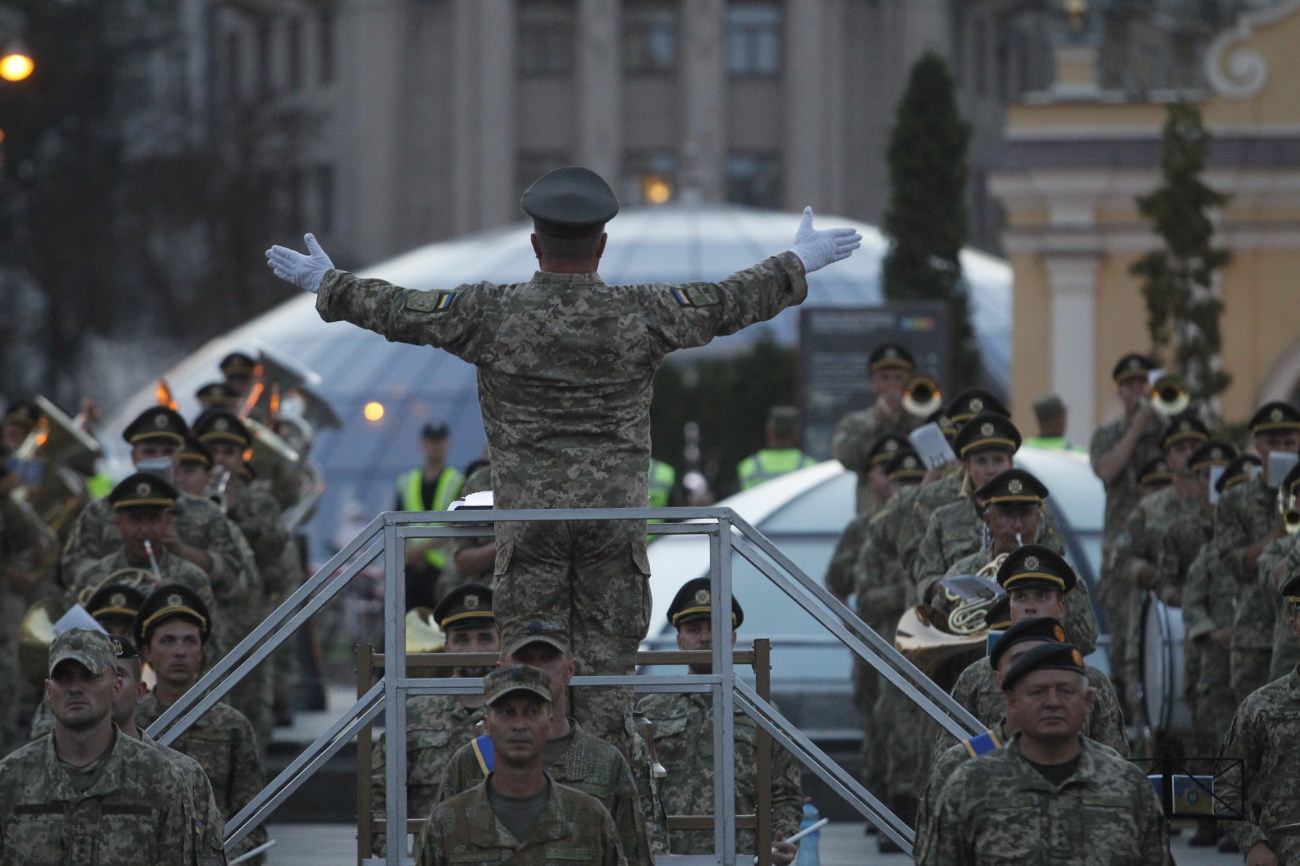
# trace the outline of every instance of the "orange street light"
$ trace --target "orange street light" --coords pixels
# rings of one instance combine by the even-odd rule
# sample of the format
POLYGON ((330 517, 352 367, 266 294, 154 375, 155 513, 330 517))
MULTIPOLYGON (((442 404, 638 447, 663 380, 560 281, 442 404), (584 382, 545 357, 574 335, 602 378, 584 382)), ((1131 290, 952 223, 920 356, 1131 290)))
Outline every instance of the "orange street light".
POLYGON ((20 42, 13 42, 6 46, 3 56, 0 56, 0 78, 12 82, 19 82, 29 77, 34 70, 34 62, 27 50, 20 42))

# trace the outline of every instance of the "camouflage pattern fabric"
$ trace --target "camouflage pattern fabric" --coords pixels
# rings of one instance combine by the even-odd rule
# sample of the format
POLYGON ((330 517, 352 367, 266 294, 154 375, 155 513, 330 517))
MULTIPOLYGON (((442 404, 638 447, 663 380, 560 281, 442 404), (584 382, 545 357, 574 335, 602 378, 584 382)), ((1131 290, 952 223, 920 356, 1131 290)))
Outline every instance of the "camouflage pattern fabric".
POLYGON ((1025 759, 1017 733, 1006 747, 958 766, 940 793, 934 824, 933 843, 927 846, 923 863, 927 866, 1004 863, 1065 864, 1075 866, 1171 866, 1166 822, 1154 792, 1141 770, 1084 737, 1077 771, 1059 786, 1051 784, 1025 759))
POLYGON ((1300 834, 1293 832, 1275 832, 1276 828, 1300 822, 1300 672, 1293 671, 1250 694, 1237 710, 1225 740, 1222 754, 1228 758, 1240 758, 1243 764, 1226 765, 1220 778, 1222 797, 1235 807, 1244 793, 1246 821, 1235 822, 1234 832, 1241 851, 1246 852, 1258 842, 1266 842, 1282 864, 1300 863, 1300 834))
MULTIPOLYGON (((439 580, 438 591, 444 595, 452 589, 469 582, 476 582, 491 585, 493 577, 491 567, 475 572, 463 572, 458 568, 452 568, 449 563, 439 580)), ((461 496, 492 489, 491 472, 490 465, 484 464, 469 474, 461 490, 461 496)), ((494 535, 452 539, 453 556, 465 550, 482 546, 494 541, 494 535)), ((490 524, 486 529, 492 531, 490 524)))
POLYGON ((182 774, 188 784, 194 817, 196 859, 198 866, 224 866, 227 862, 224 852, 224 821, 215 800, 209 780, 201 765, 189 756, 159 743, 140 730, 140 741, 157 751, 171 762, 182 774))
POLYGON ((196 825, 188 784, 181 772, 161 753, 114 730, 112 745, 89 773, 72 773, 57 759, 51 736, 29 744, 0 761, 0 862, 6 866, 166 866, 195 863, 196 825))
MULTIPOLYGON (((1218 629, 1232 627, 1235 611, 1237 588, 1235 581, 1216 566, 1217 554, 1206 541, 1188 569, 1183 596, 1185 681, 1185 696, 1192 711, 1193 722, 1192 757, 1216 755, 1237 706, 1232 690, 1229 648, 1210 635, 1218 629)), ((1167 537, 1166 545, 1180 544, 1179 535, 1176 530, 1167 537)))
MULTIPOLYGON (((972 497, 966 496, 940 507, 931 513, 912 568, 913 579, 918 588, 918 599, 923 598, 930 585, 947 573, 953 564, 985 549, 984 539, 986 528, 976 508, 972 497)), ((1038 530, 1034 539, 1024 539, 1025 543, 1041 544, 1063 554, 1066 550, 1065 543, 1050 509, 1041 506, 1038 530)))
POLYGON ((867 535, 867 527, 873 514, 859 513, 843 529, 837 541, 825 574, 824 583, 830 592, 840 598, 847 598, 855 592, 854 568, 867 535))
POLYGON ((944 475, 928 483, 924 483, 915 488, 899 518, 898 535, 895 545, 899 552, 899 562, 909 576, 914 574, 915 564, 928 528, 930 516, 937 510, 947 504, 958 501, 965 496, 965 475, 960 463, 949 463, 944 475))
MULTIPOLYGON (((657 753, 669 776, 661 782, 665 811, 670 815, 713 815, 714 774, 711 700, 700 694, 651 694, 642 699, 638 707, 654 723, 657 753)), ((788 752, 772 743, 772 829, 788 837, 798 830, 803 805, 798 764, 788 752)), ((734 715, 734 766, 737 814, 754 814, 757 802, 757 758, 758 730, 755 722, 742 712, 734 715)), ((713 852, 714 844, 712 831, 670 831, 669 848, 673 854, 701 854, 713 852)), ((754 831, 737 831, 738 851, 751 854, 755 852, 754 831)))
MULTIPOLYGON (((32 601, 28 597, 9 588, 7 581, 0 580, 0 694, 5 696, 0 703, 0 754, 4 754, 23 743, 24 739, 19 724, 19 714, 27 700, 19 697, 27 692, 28 687, 19 667, 18 638, 21 622, 32 601)), ((56 543, 55 536, 31 508, 8 495, 0 495, 0 572, 15 571, 33 576, 41 559, 53 554, 56 543)))
MULTIPOLYGON (((1288 535, 1267 545, 1261 554, 1258 567, 1263 581, 1278 593, 1289 578, 1300 572, 1300 533, 1288 535)), ((1274 623, 1269 675, 1270 682, 1284 676, 1300 664, 1300 646, 1289 626, 1289 619, 1285 608, 1279 608, 1274 623)))
POLYGON ((869 456, 872 448, 880 437, 889 433, 905 436, 922 423, 922 419, 903 411, 892 415, 877 411, 876 407, 850 412, 842 417, 835 430, 832 443, 834 457, 857 476, 856 493, 856 510, 859 515, 870 515, 885 503, 876 502, 870 488, 868 478, 870 469, 869 456))
POLYGON ((1239 702, 1266 682, 1271 662, 1274 622, 1277 615, 1277 590, 1260 576, 1258 567, 1247 571, 1243 562, 1244 551, 1271 532, 1279 524, 1274 495, 1265 485, 1262 478, 1256 477, 1237 484, 1223 493, 1216 508, 1213 545, 1219 556, 1218 566, 1237 580, 1238 588, 1231 654, 1232 689, 1239 702))
MULTIPOLYGON (((1103 529, 1103 546, 1108 549, 1111 540, 1121 527, 1124 519, 1141 498, 1142 490, 1138 480, 1141 467, 1162 454, 1159 442, 1163 431, 1156 429, 1148 429, 1141 434, 1128 460, 1112 480, 1106 484, 1106 502, 1103 529)), ((1091 464, 1095 467, 1099 459, 1114 449, 1123 437, 1129 424, 1122 418, 1096 430, 1091 439, 1089 449, 1091 464)))
MULTIPOLYGON (((574 724, 570 745, 556 761, 545 769, 550 777, 562 785, 597 799, 611 817, 628 864, 652 864, 648 832, 638 791, 628 764, 617 749, 583 730, 580 725, 574 724)), ((484 774, 470 744, 466 743, 459 747, 447 762, 437 801, 443 803, 481 786, 484 774)))
POLYGON ((417 866, 448 866, 453 863, 488 863, 515 866, 547 866, 559 862, 576 866, 626 866, 627 862, 611 816, 596 798, 551 781, 546 810, 525 840, 516 840, 494 814, 487 793, 487 781, 483 782, 437 805, 416 841, 414 854, 417 866))

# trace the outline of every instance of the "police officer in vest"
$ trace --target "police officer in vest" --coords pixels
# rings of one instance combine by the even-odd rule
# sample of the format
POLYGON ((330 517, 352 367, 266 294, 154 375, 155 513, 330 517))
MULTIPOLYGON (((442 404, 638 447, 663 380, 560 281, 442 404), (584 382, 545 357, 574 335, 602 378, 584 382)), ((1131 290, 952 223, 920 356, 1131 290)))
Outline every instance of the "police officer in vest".
POLYGON ((773 478, 815 464, 817 460, 799 450, 800 422, 798 410, 790 406, 774 406, 769 411, 765 429, 766 447, 744 459, 736 468, 741 490, 747 490, 773 478))
MULTIPOLYGON (((424 425, 421 431, 420 445, 424 460, 421 466, 404 473, 397 479, 395 511, 445 511, 459 495, 465 479, 462 473, 445 463, 451 446, 448 426, 439 420, 424 425)), ((447 539, 409 539, 405 546, 406 564, 406 606, 408 610, 420 606, 434 607, 437 597, 436 584, 448 562, 447 539)))

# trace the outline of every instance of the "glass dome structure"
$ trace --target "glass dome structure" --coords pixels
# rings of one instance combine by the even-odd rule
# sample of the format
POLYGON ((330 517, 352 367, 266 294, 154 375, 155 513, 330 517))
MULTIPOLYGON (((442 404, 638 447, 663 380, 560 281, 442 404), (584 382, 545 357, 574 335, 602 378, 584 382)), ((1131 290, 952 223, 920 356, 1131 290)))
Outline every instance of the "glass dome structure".
MULTIPOLYGON (((228 351, 265 351, 318 374, 317 392, 330 402, 342 422, 341 429, 318 432, 312 455, 324 468, 328 488, 312 526, 312 561, 321 562, 376 513, 393 507, 396 475, 419 463, 418 434, 424 422, 443 419, 452 429, 451 465, 462 466, 485 452, 473 367, 440 350, 387 342, 383 337, 345 323, 322 323, 314 309, 314 296, 305 293, 206 344, 165 374, 184 416, 193 420, 199 408, 193 392, 201 385, 220 378, 216 364, 228 351)), ((599 273, 610 284, 656 281, 716 280, 790 247, 800 215, 721 205, 667 205, 623 211, 608 227, 610 237, 599 273)), ((531 223, 521 222, 460 239, 428 245, 360 271, 415 289, 449 288, 470 281, 520 282, 532 277, 536 264, 529 241, 531 223)), ((1004 261, 968 249, 961 254, 975 326, 990 377, 1005 388, 1008 382, 1011 270, 1004 261)), ((874 226, 820 214, 817 225, 853 225, 863 234, 863 246, 852 258, 810 275, 808 306, 867 306, 881 303, 880 269, 888 242, 874 226)), ((768 323, 671 356, 680 359, 746 347, 765 327, 782 343, 797 340, 799 308, 791 308, 768 323)), ((123 445, 115 433, 155 399, 152 385, 121 405, 104 426, 110 473, 122 478, 129 470, 123 445)))

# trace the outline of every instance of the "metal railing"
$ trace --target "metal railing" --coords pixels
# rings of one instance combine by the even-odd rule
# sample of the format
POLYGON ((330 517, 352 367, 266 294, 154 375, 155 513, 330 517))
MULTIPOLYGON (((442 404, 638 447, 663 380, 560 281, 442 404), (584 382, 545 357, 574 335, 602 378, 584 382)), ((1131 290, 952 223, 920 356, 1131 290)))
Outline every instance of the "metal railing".
MULTIPOLYGON (((484 536, 486 524, 497 522, 654 519, 686 522, 647 524, 651 535, 706 535, 709 543, 713 634, 729 633, 733 555, 740 555, 830 633, 952 735, 961 739, 984 729, 975 718, 730 508, 577 509, 428 512, 382 512, 155 721, 148 732, 162 743, 171 744, 244 677, 381 555, 385 581, 384 676, 225 825, 227 853, 382 712, 385 721, 387 855, 363 863, 397 866, 414 862, 406 853, 406 697, 419 695, 472 693, 482 690, 482 679, 434 680, 407 676, 405 646, 405 542, 410 539, 484 536)), ((712 697, 714 774, 714 855, 668 855, 656 861, 675 865, 737 863, 732 740, 737 708, 907 852, 911 850, 914 831, 735 674, 728 642, 714 641, 712 673, 663 676, 577 676, 572 686, 626 686, 639 693, 708 693, 712 697)))

